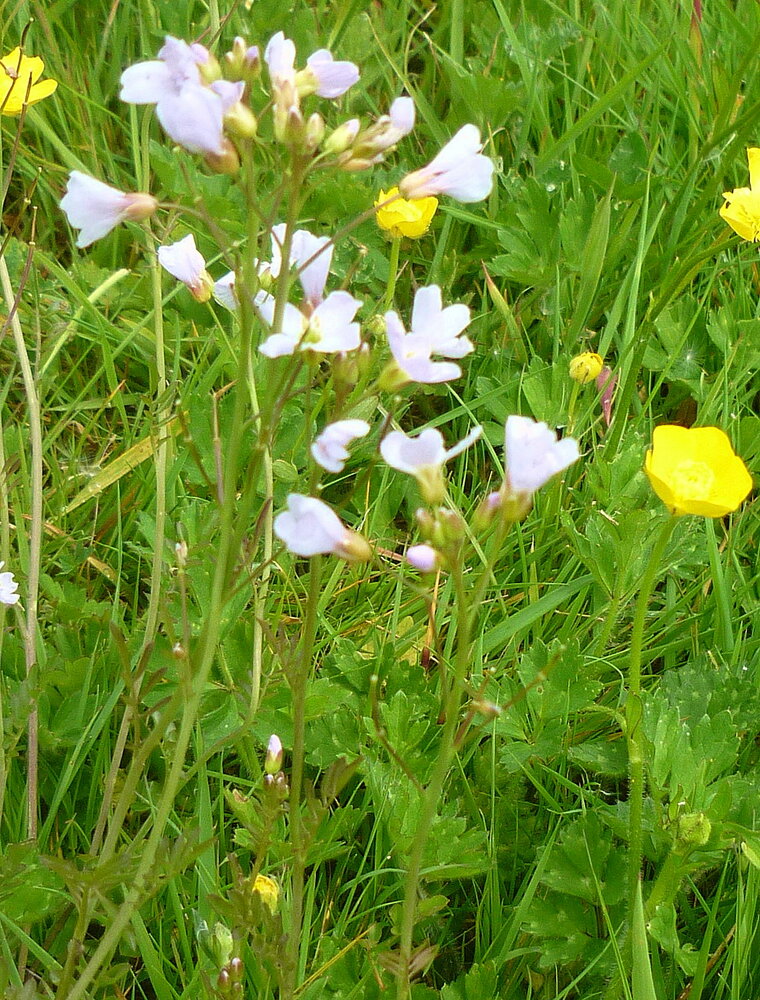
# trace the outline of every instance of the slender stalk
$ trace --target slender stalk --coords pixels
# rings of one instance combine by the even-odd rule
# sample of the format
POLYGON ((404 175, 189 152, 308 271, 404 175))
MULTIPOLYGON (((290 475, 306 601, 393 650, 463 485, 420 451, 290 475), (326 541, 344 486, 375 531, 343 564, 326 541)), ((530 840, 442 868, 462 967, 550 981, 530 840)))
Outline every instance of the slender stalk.
MULTIPOLYGON (((26 597, 26 616, 24 626, 24 642, 26 675, 29 680, 36 664, 37 618, 43 518, 43 473, 41 411, 36 384, 17 311, 18 303, 14 295, 5 259, 0 256, 0 281, 9 314, 9 319, 24 384, 30 432, 31 464, 30 499, 31 516, 26 597)), ((38 714, 35 706, 30 712, 28 722, 27 773, 27 838, 36 840, 38 825, 38 714)))
POLYGON ((401 237, 394 237, 391 243, 388 278, 383 305, 383 312, 391 309, 393 304, 398 273, 401 237))
POLYGON ((413 948, 413 936, 416 917, 418 891, 424 851, 438 807, 443 787, 456 751, 456 739, 465 678, 470 658, 470 617, 462 562, 459 558, 451 573, 455 589, 457 620, 457 634, 453 676, 445 699, 445 717, 438 755, 431 778, 422 798, 420 815, 410 853, 405 879, 401 918, 399 970, 397 976, 397 1000, 408 1000, 410 992, 410 965, 413 948))
POLYGON ((629 838, 628 861, 628 906, 631 913, 641 870, 643 837, 642 825, 644 786, 644 756, 641 725, 643 709, 641 695, 641 667, 643 640, 646 612, 663 554, 675 525, 676 517, 670 516, 663 524, 656 539, 640 585, 632 631, 628 670, 628 693, 626 707, 626 731, 629 760, 629 838))

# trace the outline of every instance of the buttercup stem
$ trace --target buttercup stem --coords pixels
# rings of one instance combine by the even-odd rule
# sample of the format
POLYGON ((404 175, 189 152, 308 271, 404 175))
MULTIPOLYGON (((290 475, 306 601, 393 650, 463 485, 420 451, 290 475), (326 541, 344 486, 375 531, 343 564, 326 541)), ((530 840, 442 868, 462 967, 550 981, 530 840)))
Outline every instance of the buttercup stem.
POLYGON ((390 310, 393 304, 398 273, 399 258, 401 241, 401 237, 394 237, 391 243, 388 278, 385 295, 383 303, 383 312, 390 310))
POLYGON ((677 519, 671 515, 663 524, 654 545, 640 585, 632 631, 628 672, 628 694, 626 706, 626 731, 629 759, 629 839, 628 862, 628 907, 631 914, 642 863, 643 841, 642 821, 644 789, 644 761, 642 736, 641 665, 644 628, 648 604, 664 552, 677 519))

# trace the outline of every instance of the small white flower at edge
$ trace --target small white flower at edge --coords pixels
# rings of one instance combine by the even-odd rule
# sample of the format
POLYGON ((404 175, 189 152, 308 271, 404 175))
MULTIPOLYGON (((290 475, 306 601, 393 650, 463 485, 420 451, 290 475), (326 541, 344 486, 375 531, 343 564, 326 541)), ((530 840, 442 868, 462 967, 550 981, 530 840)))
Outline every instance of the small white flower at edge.
POLYGON ((482 435, 482 427, 476 425, 463 440, 449 450, 445 448, 443 438, 438 430, 431 428, 424 430, 415 438, 410 437, 401 431, 394 431, 387 434, 380 444, 381 454, 385 462, 393 468, 412 475, 418 480, 423 497, 431 504, 441 503, 445 495, 445 485, 443 481, 442 468, 445 463, 472 445, 482 435))
POLYGON ((76 170, 71 172, 64 197, 60 200, 60 206, 72 227, 81 230, 75 246, 82 248, 103 237, 124 220, 139 221, 147 218, 157 210, 158 203, 154 197, 145 193, 125 193, 76 170))
POLYGON ((311 453, 314 459, 322 468, 334 473, 342 472, 348 457, 347 445, 357 438, 365 436, 370 430, 369 424, 365 421, 357 419, 348 419, 328 424, 317 437, 311 446, 311 453))
POLYGON ((197 249, 193 235, 189 234, 174 244, 158 246, 157 251, 158 259, 162 267, 175 278, 186 285, 195 299, 200 302, 207 302, 211 296, 214 284, 206 268, 206 263, 203 257, 197 249))
POLYGON ((289 494, 287 498, 288 510, 281 512, 274 518, 273 529, 275 534, 293 554, 304 557, 310 557, 320 554, 332 554, 351 561, 365 561, 371 558, 372 552, 370 546, 362 536, 346 527, 331 508, 319 499, 298 494, 289 494))
POLYGON ((433 195, 446 194, 463 203, 471 203, 484 200, 492 190, 494 165, 490 159, 481 153, 482 145, 479 131, 474 124, 464 125, 428 165, 406 176, 398 185, 402 196, 408 199, 417 199, 433 195))
MULTIPOLYGON (((21 596, 17 593, 18 588, 18 584, 11 571, 0 572, 0 603, 7 605, 17 604, 21 596)), ((5 564, 0 561, 0 571, 5 564)))

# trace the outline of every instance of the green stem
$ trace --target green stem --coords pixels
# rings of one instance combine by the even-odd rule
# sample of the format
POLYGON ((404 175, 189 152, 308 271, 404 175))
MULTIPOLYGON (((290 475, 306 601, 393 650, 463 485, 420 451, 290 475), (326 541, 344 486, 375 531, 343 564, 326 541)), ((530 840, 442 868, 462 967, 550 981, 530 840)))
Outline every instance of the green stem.
MULTIPOLYGON (((31 516, 26 597, 26 616, 24 626, 24 640, 26 675, 29 680, 37 661, 36 650, 38 622, 38 600, 43 518, 43 457, 40 401, 17 310, 17 305, 4 256, 0 258, 0 281, 10 318, 10 323, 24 384, 30 433, 31 467, 30 496, 31 516)), ((27 772, 27 838, 36 840, 38 823, 38 713, 35 705, 30 711, 28 721, 27 772)))
POLYGON ((665 549, 675 525, 676 517, 670 516, 663 524, 654 545, 640 585, 632 631, 628 672, 628 695, 626 705, 626 731, 629 759, 629 838, 628 861, 628 907, 631 914, 641 870, 643 847, 643 833, 642 826, 644 787, 644 756, 641 723, 643 709, 641 695, 641 667, 643 638, 647 607, 665 549))
POLYGON ((295 994, 297 980, 302 929, 306 850, 302 812, 303 779, 305 762, 306 696, 308 682, 313 660, 322 574, 322 556, 315 556, 310 560, 308 597, 301 645, 289 676, 292 700, 294 729, 289 804, 290 837, 293 856, 291 880, 289 955, 288 965, 285 971, 281 1000, 290 1000, 295 994))
POLYGON ((431 778, 422 798, 420 815, 410 852, 405 880, 401 919, 400 944, 400 964, 397 976, 397 1000, 408 1000, 410 988, 409 973, 413 947, 413 936, 416 919, 418 890, 424 852, 439 804, 443 787, 456 751, 456 738, 465 679, 470 657, 470 619, 461 558, 452 571, 456 600, 457 622, 457 640, 454 664, 454 674, 445 699, 445 718, 438 756, 431 778))
POLYGON ((388 278, 382 310, 384 312, 390 310, 393 304, 398 273, 399 260, 401 241, 401 237, 394 237, 391 244, 388 278))

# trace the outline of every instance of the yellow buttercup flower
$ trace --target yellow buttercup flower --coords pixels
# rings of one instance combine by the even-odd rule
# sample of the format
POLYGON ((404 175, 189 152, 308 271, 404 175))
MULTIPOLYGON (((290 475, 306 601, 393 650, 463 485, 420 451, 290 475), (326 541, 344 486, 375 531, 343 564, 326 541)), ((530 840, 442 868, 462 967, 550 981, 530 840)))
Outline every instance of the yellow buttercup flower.
POLYGON ((56 80, 49 79, 37 82, 45 69, 42 58, 22 55, 20 48, 16 48, 0 59, 0 112, 4 115, 19 115, 24 107, 38 102, 51 95, 58 86, 56 80))
POLYGON ((596 379, 601 372, 603 365, 603 359, 598 353, 590 352, 584 352, 572 358, 569 364, 569 375, 575 381, 581 384, 586 384, 596 379))
POLYGON ((654 429, 652 448, 646 454, 645 471, 656 494, 675 515, 693 514, 708 517, 721 517, 735 510, 752 490, 752 479, 742 459, 735 454, 728 436, 717 427, 686 428, 675 425, 660 425, 654 429))
POLYGON ((720 208, 720 215, 737 234, 747 241, 755 241, 760 239, 760 148, 748 148, 747 153, 749 166, 750 184, 749 188, 739 188, 723 194, 726 203, 720 208))
MULTIPOLYGON (((430 196, 424 198, 409 200, 400 197, 377 211, 376 216, 379 227, 395 238, 406 237, 417 239, 425 234, 437 209, 438 201, 435 197, 430 196)), ((397 186, 386 191, 381 190, 375 203, 376 207, 400 192, 397 186)))

